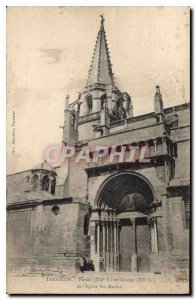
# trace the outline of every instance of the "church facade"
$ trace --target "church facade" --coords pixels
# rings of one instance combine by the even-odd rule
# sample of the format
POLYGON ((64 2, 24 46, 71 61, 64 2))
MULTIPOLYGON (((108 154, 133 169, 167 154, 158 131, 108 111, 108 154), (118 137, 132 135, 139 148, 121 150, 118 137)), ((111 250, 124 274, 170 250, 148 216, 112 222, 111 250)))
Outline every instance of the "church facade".
POLYGON ((67 95, 64 116, 62 146, 74 146, 76 154, 88 148, 88 161, 68 158, 55 168, 47 161, 36 165, 33 169, 7 176, 7 270, 22 270, 26 272, 37 272, 79 270, 80 257, 88 257, 93 260, 96 272, 100 270, 100 257, 102 257, 106 271, 115 272, 158 272, 189 268, 189 226, 190 204, 190 103, 165 108, 160 87, 156 85, 154 99, 154 112, 134 117, 132 99, 128 93, 117 88, 115 81, 107 43, 103 17, 102 17, 89 72, 86 86, 76 101, 70 101, 67 95))

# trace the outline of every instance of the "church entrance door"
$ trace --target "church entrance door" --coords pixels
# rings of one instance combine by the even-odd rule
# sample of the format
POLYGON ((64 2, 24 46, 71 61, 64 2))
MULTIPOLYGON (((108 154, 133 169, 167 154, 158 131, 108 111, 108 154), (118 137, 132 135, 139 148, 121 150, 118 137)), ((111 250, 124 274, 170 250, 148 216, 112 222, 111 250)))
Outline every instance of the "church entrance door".
MULTIPOLYGON (((149 272, 150 270, 150 263, 149 259, 150 251, 150 232, 148 226, 149 225, 137 225, 136 228, 136 237, 137 259, 137 271, 140 272, 149 272)), ((133 232, 131 226, 123 226, 121 227, 120 236, 120 269, 122 271, 126 271, 130 272, 131 270, 132 258, 133 253, 134 255, 133 232)))
POLYGON ((150 266, 149 259, 151 246, 150 231, 147 221, 147 216, 138 212, 126 212, 118 215, 117 217, 120 221, 120 271, 129 271, 150 272, 150 266))
POLYGON ((153 226, 149 227, 148 218, 151 213, 151 204, 154 200, 154 195, 150 185, 142 175, 130 173, 123 173, 119 174, 116 174, 105 181, 97 195, 96 207, 92 208, 91 227, 91 255, 96 262, 97 269, 99 269, 99 261, 104 261, 105 271, 150 272, 151 237, 155 229, 152 233, 153 226))

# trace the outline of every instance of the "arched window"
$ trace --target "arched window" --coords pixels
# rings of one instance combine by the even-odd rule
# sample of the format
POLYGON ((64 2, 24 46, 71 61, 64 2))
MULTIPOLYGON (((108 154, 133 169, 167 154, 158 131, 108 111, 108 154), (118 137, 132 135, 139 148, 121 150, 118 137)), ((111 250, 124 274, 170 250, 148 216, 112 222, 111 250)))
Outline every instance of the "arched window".
POLYGON ((84 220, 83 234, 86 236, 88 235, 89 231, 89 214, 86 214, 84 220))
POLYGON ((117 103, 117 109, 116 116, 116 120, 121 119, 123 119, 123 102, 121 98, 118 98, 117 103))
POLYGON ((49 179, 47 175, 45 175, 42 179, 42 189, 48 191, 49 189, 49 179))
POLYGON ((33 178, 33 190, 38 190, 39 180, 39 179, 38 175, 34 175, 33 178))
POLYGON ((87 95, 86 97, 87 111, 88 114, 92 113, 92 108, 93 104, 92 95, 87 95))
POLYGON ((118 98, 117 103, 117 109, 122 107, 123 106, 122 103, 122 99, 120 98, 118 98))
POLYGON ((55 189, 56 181, 54 178, 51 182, 51 194, 55 195, 53 194, 55 194, 55 189))
POLYGON ((76 117, 75 113, 72 113, 71 116, 71 129, 76 130, 76 117))
POLYGON ((107 95, 105 94, 103 94, 100 99, 101 99, 101 111, 103 109, 105 101, 106 101, 107 97, 107 95))
POLYGON ((127 113, 129 113, 132 105, 131 103, 131 99, 130 95, 126 92, 125 92, 121 95, 123 95, 123 103, 124 109, 125 109, 127 113))

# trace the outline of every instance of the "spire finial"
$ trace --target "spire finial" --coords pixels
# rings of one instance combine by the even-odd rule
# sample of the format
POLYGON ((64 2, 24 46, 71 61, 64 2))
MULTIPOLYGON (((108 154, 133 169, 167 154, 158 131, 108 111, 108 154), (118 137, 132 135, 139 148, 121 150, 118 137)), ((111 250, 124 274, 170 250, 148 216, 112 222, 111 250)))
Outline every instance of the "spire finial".
POLYGON ((69 108, 69 97, 70 99, 69 95, 66 95, 65 105, 65 109, 68 110, 69 108))
POLYGON ((101 25, 103 26, 105 19, 104 20, 104 15, 102 14, 100 15, 101 19, 101 25))
POLYGON ((158 85, 156 85, 155 99, 156 100, 162 100, 162 96, 160 90, 160 86, 158 85))
MULTIPOLYGON (((156 85, 156 90, 154 98, 154 102, 155 114, 164 116, 164 112, 163 105, 162 96, 160 90, 160 86, 158 85, 156 85)), ((160 122, 162 119, 162 117, 160 117, 159 120, 160 122)))

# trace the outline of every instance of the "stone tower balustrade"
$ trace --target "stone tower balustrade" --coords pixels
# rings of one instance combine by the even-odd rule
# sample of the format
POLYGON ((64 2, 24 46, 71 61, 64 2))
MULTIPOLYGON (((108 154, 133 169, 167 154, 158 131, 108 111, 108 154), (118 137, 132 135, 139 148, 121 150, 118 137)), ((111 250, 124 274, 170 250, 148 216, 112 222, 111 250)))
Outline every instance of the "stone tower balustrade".
MULTIPOLYGON (((94 151, 92 147, 90 155, 91 159, 90 162, 86 162, 86 169, 89 169, 97 167, 108 167, 115 164, 119 164, 120 165, 126 163, 132 163, 138 160, 142 163, 142 159, 150 159, 151 162, 155 161, 160 158, 165 159, 166 156, 174 163, 175 158, 174 143, 168 138, 162 137, 164 138, 158 137, 159 138, 143 141, 138 142, 134 142, 131 144, 122 145, 116 146, 115 152, 114 159, 110 160, 111 152, 111 146, 103 146, 103 149, 107 149, 108 152, 101 157, 101 156, 94 160, 94 156, 96 151, 96 145, 94 151), (123 152, 123 161, 120 160, 120 153, 123 152)), ((101 149, 99 149, 99 150, 101 154, 101 149)))

